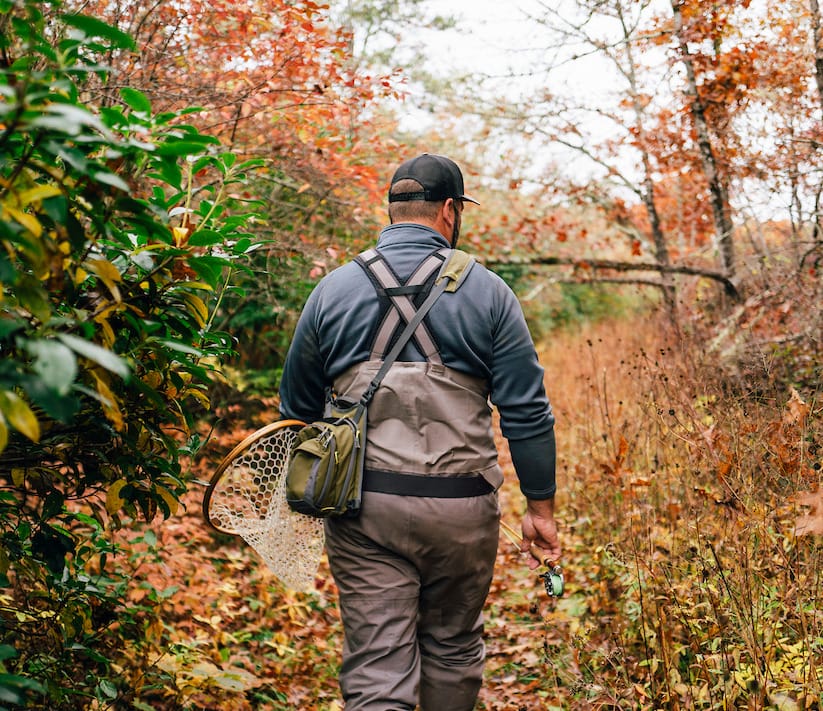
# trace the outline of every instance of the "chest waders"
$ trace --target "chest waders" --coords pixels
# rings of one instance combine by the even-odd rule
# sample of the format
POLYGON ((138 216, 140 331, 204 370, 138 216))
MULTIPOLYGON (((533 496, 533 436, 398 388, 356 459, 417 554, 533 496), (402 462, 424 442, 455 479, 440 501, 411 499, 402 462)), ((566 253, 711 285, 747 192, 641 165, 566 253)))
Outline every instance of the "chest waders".
MULTIPOLYGON (((487 381, 446 367, 437 339, 457 313, 466 294, 447 291, 414 330, 418 361, 393 361, 370 403, 363 487, 363 510, 357 519, 326 519, 326 547, 330 567, 338 588, 344 640, 340 682, 347 711, 422 710, 470 711, 474 707, 482 680, 485 655, 482 610, 490 585, 499 542, 499 506, 494 491, 502 481, 492 432, 487 381)), ((428 254, 405 280, 399 278, 377 250, 368 250, 358 263, 368 274, 380 302, 379 318, 372 325, 370 358, 338 376, 333 384, 339 397, 358 397, 392 354, 400 332, 426 300, 443 269, 457 272, 449 290, 456 291, 471 262, 456 265, 447 249, 428 254)))

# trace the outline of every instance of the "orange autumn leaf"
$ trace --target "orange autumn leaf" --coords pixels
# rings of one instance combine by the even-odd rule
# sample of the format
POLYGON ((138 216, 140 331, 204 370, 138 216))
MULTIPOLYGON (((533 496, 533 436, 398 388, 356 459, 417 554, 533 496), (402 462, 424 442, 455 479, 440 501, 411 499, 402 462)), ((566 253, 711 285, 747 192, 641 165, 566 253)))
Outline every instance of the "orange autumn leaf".
POLYGON ((810 535, 823 535, 823 488, 815 492, 803 492, 795 497, 795 502, 802 506, 807 506, 811 509, 806 513, 799 516, 795 525, 795 535, 799 536, 810 535))

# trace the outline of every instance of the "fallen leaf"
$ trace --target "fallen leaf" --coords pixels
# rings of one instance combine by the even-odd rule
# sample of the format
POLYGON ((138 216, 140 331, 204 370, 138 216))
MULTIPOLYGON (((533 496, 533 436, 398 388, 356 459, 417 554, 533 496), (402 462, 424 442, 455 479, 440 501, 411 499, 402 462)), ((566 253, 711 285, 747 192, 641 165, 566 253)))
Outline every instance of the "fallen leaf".
POLYGON ((823 488, 815 492, 805 492, 798 494, 795 498, 796 503, 802 506, 809 506, 811 511, 798 517, 795 527, 795 536, 812 535, 823 535, 823 488))

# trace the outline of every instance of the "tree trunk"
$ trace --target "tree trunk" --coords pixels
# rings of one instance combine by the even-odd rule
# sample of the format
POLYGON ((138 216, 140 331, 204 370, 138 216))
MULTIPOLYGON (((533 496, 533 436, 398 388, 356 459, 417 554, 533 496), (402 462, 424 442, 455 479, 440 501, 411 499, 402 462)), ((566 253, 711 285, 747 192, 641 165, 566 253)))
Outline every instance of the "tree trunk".
POLYGON ((817 87, 821 104, 821 109, 823 112, 823 24, 818 0, 809 0, 815 57, 815 70, 817 87))
MULTIPOLYGON (((616 8, 626 42, 625 54, 627 65, 624 73, 630 84, 633 111, 639 140, 643 170, 643 184, 640 192, 648 216, 655 249, 655 260, 664 267, 670 267, 670 255, 666 236, 663 231, 660 218, 655 201, 655 192, 651 160, 647 146, 647 133, 645 128, 644 111, 640 102, 634 55, 632 48, 632 37, 625 20, 622 3, 618 2, 616 8)), ((673 276, 670 272, 661 271, 661 287, 667 312, 672 325, 677 327, 676 292, 673 276)))
POLYGON ((708 186, 722 269, 729 278, 733 278, 735 274, 735 257, 733 237, 733 226, 728 196, 727 182, 719 170, 711 142, 705 107, 698 90, 694 66, 683 32, 683 27, 680 3, 676 0, 672 0, 671 4, 673 9, 675 34, 680 50, 682 62, 686 70, 687 80, 687 91, 691 100, 690 108, 694 124, 701 162, 708 186))
MULTIPOLYGON (((823 21, 818 0, 809 0, 813 38, 816 82, 821 106, 821 117, 823 117, 823 21)), ((823 241, 823 216, 821 212, 820 197, 823 186, 818 189, 815 201, 814 240, 818 245, 823 241)))

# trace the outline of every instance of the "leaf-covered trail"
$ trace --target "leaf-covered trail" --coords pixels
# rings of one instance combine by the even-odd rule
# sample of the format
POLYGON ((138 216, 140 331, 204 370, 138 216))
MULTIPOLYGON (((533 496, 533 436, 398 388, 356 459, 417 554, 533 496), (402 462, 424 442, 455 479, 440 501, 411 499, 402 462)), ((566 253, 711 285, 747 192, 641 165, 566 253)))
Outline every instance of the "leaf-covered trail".
MULTIPOLYGON (((285 590, 242 540, 212 532, 201 518, 200 507, 203 487, 193 486, 180 513, 132 545, 140 560, 130 598, 137 604, 147 596, 164 598, 164 624, 147 630, 167 652, 161 659, 147 660, 176 677, 176 686, 183 690, 176 699, 157 697, 150 702, 164 708, 295 709, 340 709, 336 677, 342 638, 334 585, 324 558, 320 565, 314 594, 296 594, 285 590)), ((482 691, 480 709, 544 709, 552 705, 546 653, 562 641, 566 625, 556 603, 546 596, 541 579, 530 571, 510 540, 501 534, 494 580, 486 607, 487 678, 482 691)), ((507 477, 500 498, 504 520, 518 530, 521 502, 505 444, 501 445, 501 462, 507 477)), ((218 435, 210 446, 211 455, 197 464, 196 475, 206 481, 217 458, 257 427, 255 422, 246 430, 218 435)))

